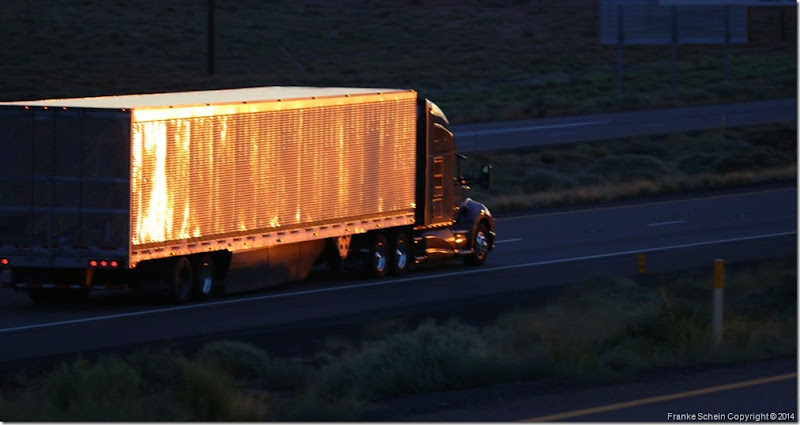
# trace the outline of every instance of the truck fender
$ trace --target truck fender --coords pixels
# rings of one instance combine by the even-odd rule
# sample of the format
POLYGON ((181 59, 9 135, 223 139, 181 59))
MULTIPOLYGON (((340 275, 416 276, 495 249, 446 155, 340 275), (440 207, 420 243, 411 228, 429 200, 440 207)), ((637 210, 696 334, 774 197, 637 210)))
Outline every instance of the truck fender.
POLYGON ((454 225, 454 230, 467 230, 468 241, 472 239, 479 223, 484 223, 488 229, 489 235, 489 248, 490 252, 494 248, 496 232, 495 231, 494 219, 486 206, 469 198, 468 198, 461 204, 460 212, 454 225))

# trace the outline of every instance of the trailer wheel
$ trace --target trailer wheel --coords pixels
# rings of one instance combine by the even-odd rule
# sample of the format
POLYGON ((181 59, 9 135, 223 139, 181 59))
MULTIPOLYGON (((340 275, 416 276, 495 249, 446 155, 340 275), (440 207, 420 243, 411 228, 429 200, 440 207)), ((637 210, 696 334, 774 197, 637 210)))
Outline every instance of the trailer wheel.
POLYGON ((214 287, 216 283, 214 266, 212 257, 209 255, 203 255, 198 257, 194 265, 194 278, 192 299, 201 301, 206 300, 211 297, 214 287))
POLYGON ((180 257, 174 260, 168 284, 169 288, 171 301, 178 304, 187 302, 192 296, 193 289, 192 270, 190 261, 185 257, 180 257))
POLYGON ((384 234, 376 233, 372 239, 365 263, 366 263, 366 272, 369 277, 376 278, 382 278, 386 275, 389 264, 389 253, 388 242, 384 234))
POLYGON ((390 272, 395 275, 402 275, 408 270, 409 264, 410 252, 408 239, 405 233, 401 231, 397 233, 393 241, 392 250, 390 254, 391 265, 390 272))
POLYGON ((488 229, 484 223, 479 223, 477 226, 473 235, 472 246, 473 252, 463 257, 463 261, 466 265, 475 266, 482 265, 485 261, 488 255, 489 249, 488 229))

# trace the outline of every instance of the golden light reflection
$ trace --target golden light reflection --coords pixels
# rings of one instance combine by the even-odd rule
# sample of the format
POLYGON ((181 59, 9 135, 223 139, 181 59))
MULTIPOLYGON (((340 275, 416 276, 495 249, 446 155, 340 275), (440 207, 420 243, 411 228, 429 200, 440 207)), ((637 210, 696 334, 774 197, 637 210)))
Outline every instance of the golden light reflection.
POLYGON ((137 180, 138 184, 134 185, 139 189, 134 196, 138 197, 138 204, 144 213, 135 215, 136 219, 135 226, 136 231, 133 236, 133 244, 161 241, 166 240, 168 224, 168 216, 172 210, 167 198, 166 154, 166 125, 162 122, 137 123, 140 135, 134 137, 134 143, 141 143, 132 150, 142 157, 135 162, 140 164, 138 170, 141 174, 137 180))
MULTIPOLYGON (((358 104, 351 98, 344 104, 327 103, 314 108, 310 102, 298 103, 304 109, 288 109, 285 103, 281 109, 217 116, 192 116, 185 111, 171 110, 169 119, 133 122, 132 171, 132 241, 135 246, 159 243, 175 239, 208 239, 257 230, 273 231, 300 225, 336 222, 366 217, 389 217, 401 212, 413 211, 414 197, 416 99, 413 93, 393 99, 363 97, 358 104)), ((138 117, 160 117, 155 114, 139 114, 138 117)))

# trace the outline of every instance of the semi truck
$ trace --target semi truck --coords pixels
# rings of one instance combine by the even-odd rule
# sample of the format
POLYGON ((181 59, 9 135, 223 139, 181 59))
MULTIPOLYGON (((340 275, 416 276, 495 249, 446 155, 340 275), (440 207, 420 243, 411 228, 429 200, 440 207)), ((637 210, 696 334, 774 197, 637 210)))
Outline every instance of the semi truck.
POLYGON ((413 90, 324 87, 257 87, 253 88, 10 102, 0 102, 0 269, 4 286, 27 292, 34 301, 86 296, 92 290, 133 288, 164 291, 175 303, 305 279, 313 267, 327 264, 332 270, 359 269, 372 278, 401 274, 423 261, 460 258, 468 265, 482 265, 496 242, 494 218, 484 205, 468 197, 469 185, 491 185, 492 165, 482 165, 470 179, 462 176, 462 164, 447 117, 436 105, 413 90))

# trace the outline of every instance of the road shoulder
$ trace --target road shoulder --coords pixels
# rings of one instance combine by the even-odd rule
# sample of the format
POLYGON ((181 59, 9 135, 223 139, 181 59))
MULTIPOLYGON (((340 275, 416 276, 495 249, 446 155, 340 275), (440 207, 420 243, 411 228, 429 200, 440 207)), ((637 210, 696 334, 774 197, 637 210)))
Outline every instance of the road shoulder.
MULTIPOLYGON (((641 374, 630 382, 613 384, 591 384, 563 378, 549 378, 528 382, 501 384, 489 387, 458 391, 428 393, 399 398, 384 402, 365 419, 372 421, 413 422, 497 422, 518 421, 585 409, 674 394, 705 388, 736 383, 794 372, 798 370, 796 357, 781 358, 730 366, 692 366, 651 370, 641 374)), ((795 414, 797 409, 797 393, 795 385, 795 393, 789 397, 795 401, 794 408, 795 414)), ((666 412, 662 418, 653 418, 654 421, 666 421, 666 412)), ((584 420, 579 417, 565 420, 584 420)))

